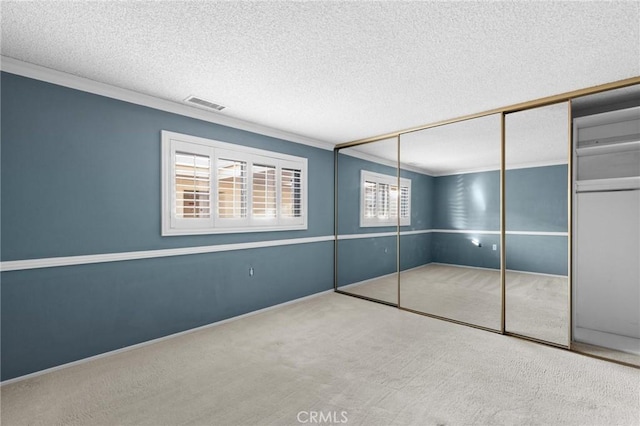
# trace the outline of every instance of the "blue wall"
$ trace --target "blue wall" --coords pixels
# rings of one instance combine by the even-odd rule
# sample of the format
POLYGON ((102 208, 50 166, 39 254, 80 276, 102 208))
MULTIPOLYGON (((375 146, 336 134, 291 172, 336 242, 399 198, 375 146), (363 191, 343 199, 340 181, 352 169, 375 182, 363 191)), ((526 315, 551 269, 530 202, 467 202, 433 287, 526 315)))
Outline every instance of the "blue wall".
POLYGON ((7 379, 221 320, 333 288, 333 242, 321 243, 152 259, 7 272, 2 272, 2 379, 7 379), (254 267, 254 276, 250 277, 247 270, 254 267))
MULTIPOLYGON (((1 253, 2 261, 185 247, 333 235, 333 152, 234 129, 2 72, 1 253), (160 130, 167 130, 294 155, 308 158, 308 230, 296 231, 161 237, 161 205, 160 130)), ((333 288, 333 242, 325 242, 164 258, 6 272, 1 273, 2 381, 11 378, 245 313, 333 288), (254 277, 248 275, 249 267, 254 267, 254 277)))
POLYGON ((8 260, 118 252, 327 235, 333 233, 333 152, 285 141, 95 95, 9 74, 2 73, 2 219, 4 224, 2 239, 2 261, 8 260), (164 237, 160 235, 161 219, 160 130, 166 130, 269 150, 308 158, 309 206, 308 231, 164 237))

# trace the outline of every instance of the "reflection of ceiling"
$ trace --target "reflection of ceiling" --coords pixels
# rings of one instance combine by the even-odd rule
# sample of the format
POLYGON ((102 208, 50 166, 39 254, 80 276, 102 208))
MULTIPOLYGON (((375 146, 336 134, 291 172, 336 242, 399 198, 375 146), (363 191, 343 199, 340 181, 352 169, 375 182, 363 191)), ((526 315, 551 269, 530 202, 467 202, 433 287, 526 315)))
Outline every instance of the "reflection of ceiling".
POLYGON ((630 77, 640 74, 640 25, 637 2, 442 2, 286 1, 282 2, 200 1, 169 2, 113 1, 46 2, 3 1, 0 26, 2 55, 93 80, 180 103, 191 94, 229 107, 221 112, 210 112, 211 119, 249 121, 293 134, 332 144, 386 133, 630 77))
POLYGON ((566 101, 559 104, 513 113, 506 116, 506 168, 514 168, 528 166, 568 163, 570 137, 569 128, 569 105, 566 101))
MULTIPOLYGON (((442 126, 402 135, 400 141, 400 158, 404 168, 418 169, 433 176, 475 171, 500 169, 500 117, 498 114, 442 126)), ((515 168, 567 163, 569 134, 568 129, 568 107, 566 103, 506 115, 506 168, 515 168)), ((397 160, 396 140, 392 139, 350 148, 342 151, 346 154, 391 164, 397 160)))
POLYGON ((498 114, 410 133, 401 136, 401 162, 426 170, 429 174, 436 175, 448 174, 460 171, 500 169, 500 118, 498 114))

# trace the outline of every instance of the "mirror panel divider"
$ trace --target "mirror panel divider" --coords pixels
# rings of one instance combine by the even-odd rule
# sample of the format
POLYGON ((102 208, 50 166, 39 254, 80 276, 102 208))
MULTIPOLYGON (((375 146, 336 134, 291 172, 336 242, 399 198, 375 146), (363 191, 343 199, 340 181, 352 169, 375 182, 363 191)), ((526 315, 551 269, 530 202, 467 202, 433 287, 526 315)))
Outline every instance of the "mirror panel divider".
POLYGON ((572 304, 573 282, 573 190, 574 168, 573 141, 573 126, 572 99, 567 100, 568 114, 568 133, 569 137, 568 144, 568 151, 567 192, 568 190, 567 199, 568 207, 567 211, 568 249, 568 268, 567 272, 568 280, 568 349, 571 349, 573 338, 573 308, 572 304))
MULTIPOLYGON (((401 224, 401 216, 400 214, 401 204, 399 201, 397 204, 398 213, 397 211, 397 221, 396 225, 397 227, 396 250, 397 279, 397 304, 399 308, 401 305, 400 276, 401 276, 401 240, 400 236, 401 224)), ((397 172, 397 187, 400 191, 401 186, 401 182, 400 143, 400 135, 398 134, 396 138, 396 150, 397 172)))
POLYGON ((500 274, 501 302, 500 333, 506 334, 506 249, 506 219, 505 202, 506 188, 505 184, 506 180, 506 113, 501 111, 500 118, 500 124, 501 144, 500 149, 501 153, 500 158, 500 248, 500 274))
POLYGON ((338 242, 338 236, 339 232, 338 227, 338 211, 339 213, 338 204, 339 200, 338 193, 338 150, 334 150, 334 291, 339 292, 338 287, 338 249, 339 251, 338 242))

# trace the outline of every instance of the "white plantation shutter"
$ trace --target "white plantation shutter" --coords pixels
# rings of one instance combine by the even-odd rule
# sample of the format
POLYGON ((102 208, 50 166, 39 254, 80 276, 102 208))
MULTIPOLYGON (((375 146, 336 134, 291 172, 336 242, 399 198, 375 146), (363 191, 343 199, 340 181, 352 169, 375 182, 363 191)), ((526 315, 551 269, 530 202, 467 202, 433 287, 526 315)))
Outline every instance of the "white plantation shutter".
POLYGON ((253 218, 277 218, 276 204, 277 206, 276 195, 276 166, 252 164, 252 208, 253 218))
POLYGON ((387 219, 390 217, 389 212, 390 204, 389 195, 389 191, 390 185, 385 183, 378 183, 378 191, 377 189, 378 196, 378 200, 377 217, 380 219, 387 219))
POLYGON ((162 135, 163 185, 162 235, 179 235, 300 229, 307 229, 307 184, 306 180, 307 160, 303 158, 163 131, 162 135))
POLYGON ((397 185, 392 185, 390 186, 389 195, 390 203, 389 214, 390 218, 395 219, 397 219, 398 215, 398 192, 397 185))
POLYGON ((218 195, 217 206, 218 217, 224 219, 242 219, 247 217, 247 162, 221 158, 218 159, 217 170, 218 195))
POLYGON ((400 215, 401 219, 406 219, 410 218, 410 187, 406 186, 401 186, 401 198, 400 196, 401 201, 400 206, 400 215))
POLYGON ((302 170, 298 169, 288 168, 283 167, 281 170, 281 199, 280 203, 281 217, 285 219, 301 218, 302 214, 302 170))
POLYGON ((377 216, 377 183, 370 181, 364 181, 364 192, 365 190, 364 199, 364 217, 369 219, 373 218, 377 216))
POLYGON ((406 226, 410 225, 410 209, 411 179, 400 178, 400 191, 398 191, 398 179, 396 176, 388 175, 362 170, 361 173, 361 204, 360 227, 383 226, 396 226, 398 223, 398 215, 400 215, 400 226, 406 226))
POLYGON ((209 218, 211 214, 211 163, 210 158, 206 156, 180 152, 176 152, 175 157, 174 181, 175 189, 175 213, 177 218, 184 219, 209 218))

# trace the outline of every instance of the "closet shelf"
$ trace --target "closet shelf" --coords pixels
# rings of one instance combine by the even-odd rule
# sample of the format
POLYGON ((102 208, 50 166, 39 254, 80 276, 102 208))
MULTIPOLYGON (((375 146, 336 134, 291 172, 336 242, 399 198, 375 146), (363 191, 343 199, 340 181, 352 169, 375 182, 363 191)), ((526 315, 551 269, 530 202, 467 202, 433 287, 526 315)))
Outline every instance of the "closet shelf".
POLYGON ((599 145, 593 145, 584 147, 576 148, 576 153, 578 157, 590 156, 608 154, 612 153, 625 152, 640 151, 640 140, 628 141, 630 142, 615 143, 599 145))
POLYGON ((576 181, 576 192, 591 192, 610 191, 629 190, 640 189, 640 176, 633 176, 631 177, 612 178, 600 179, 595 179, 576 181))

